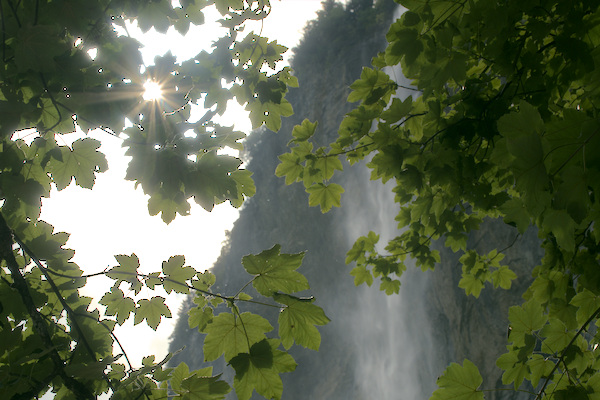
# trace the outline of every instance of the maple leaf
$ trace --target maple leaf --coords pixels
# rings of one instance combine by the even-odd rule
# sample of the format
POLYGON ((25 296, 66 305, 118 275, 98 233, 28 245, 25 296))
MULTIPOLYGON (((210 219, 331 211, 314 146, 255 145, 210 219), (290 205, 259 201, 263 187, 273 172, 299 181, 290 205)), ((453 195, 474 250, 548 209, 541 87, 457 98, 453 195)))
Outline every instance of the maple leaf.
POLYGON ((49 164, 51 174, 54 182, 58 190, 62 190, 70 184, 73 177, 75 178, 76 184, 82 187, 90 189, 93 187, 95 180, 95 173, 104 171, 108 168, 106 159, 104 155, 96 150, 102 145, 99 141, 91 138, 77 139, 73 144, 71 149, 67 146, 61 146, 57 148, 60 150, 61 156, 57 158, 53 157, 49 164))
POLYGON ((264 251, 257 255, 247 255, 242 258, 242 264, 248 273, 255 276, 253 280, 253 287, 260 293, 266 296, 270 296, 276 292, 292 293, 303 290, 309 289, 308 281, 303 275, 295 271, 301 264, 304 256, 304 252, 293 254, 280 254, 281 245, 277 244, 270 249, 264 251))
POLYGON ((275 172, 276 176, 281 177, 285 176, 285 183, 288 185, 300 179, 304 170, 304 166, 301 164, 303 161, 300 157, 292 153, 285 153, 278 157, 281 162, 276 168, 275 172))
POLYGON ((450 398, 454 400, 484 400, 484 393, 478 389, 483 380, 476 366, 470 361, 465 359, 462 366, 454 362, 445 370, 443 375, 438 378, 437 383, 440 388, 435 391, 431 396, 431 400, 441 400, 450 398))
POLYGON ((328 212, 333 206, 337 207, 341 207, 341 195, 344 191, 341 185, 333 183, 328 185, 322 183, 316 183, 306 189, 309 194, 309 206, 320 206, 323 213, 328 212))
POLYGON ((283 385, 279 373, 293 371, 297 365, 292 357, 287 353, 276 349, 279 345, 279 341, 275 339, 264 339, 251 347, 247 353, 242 353, 231 359, 230 363, 237 373, 234 379, 234 385, 238 398, 242 400, 247 400, 251 397, 253 390, 266 398, 273 399, 280 399, 283 391, 283 385))
POLYGON ((274 297, 275 301, 286 305, 288 307, 283 308, 279 315, 278 321, 279 325, 279 334, 281 338, 283 346, 287 349, 291 347, 294 341, 298 344, 314 350, 318 350, 321 342, 321 336, 315 325, 326 325, 330 320, 325 314, 322 308, 312 304, 313 299, 304 299, 284 294, 276 294, 274 297))
POLYGON ((231 387, 224 381, 219 379, 221 375, 210 377, 198 376, 194 374, 182 380, 180 392, 182 400, 219 400, 224 399, 227 394, 231 391, 231 387))
POLYGON ((139 267, 139 259, 133 252, 131 256, 123 255, 115 255, 115 258, 119 264, 119 266, 114 267, 107 271, 106 275, 110 278, 116 280, 115 285, 117 288, 122 281, 126 282, 131 285, 131 289, 135 291, 135 295, 139 293, 142 287, 142 284, 139 279, 137 270, 139 267))
POLYGON ((301 142, 307 140, 314 135, 318 122, 311 123, 308 119, 304 119, 301 124, 293 127, 292 134, 294 138, 291 142, 301 142))
POLYGON ((138 306, 135 312, 134 325, 136 325, 146 319, 148 325, 154 330, 157 328, 163 315, 168 318, 172 316, 170 311, 164 302, 166 299, 160 296, 156 296, 151 299, 142 299, 138 301, 138 306))
POLYGON ((265 338, 265 332, 270 332, 273 328, 269 322, 264 318, 258 315, 246 312, 239 315, 235 315, 231 313, 222 313, 217 315, 206 327, 204 331, 207 335, 205 339, 203 348, 205 361, 211 361, 216 359, 224 353, 226 362, 240 353, 249 352, 249 346, 265 338))
POLYGON ((189 289, 186 285, 186 281, 193 277, 198 273, 195 269, 189 266, 184 267, 185 259, 183 255, 171 256, 168 261, 163 261, 162 268, 165 278, 163 282, 163 286, 166 292, 169 293, 173 291, 186 294, 189 293, 189 289))
POLYGON ((130 313, 135 311, 135 303, 133 299, 124 296, 124 293, 119 288, 113 287, 110 292, 108 292, 101 298, 100 303, 106 306, 106 315, 116 315, 117 323, 121 326, 129 317, 130 313))

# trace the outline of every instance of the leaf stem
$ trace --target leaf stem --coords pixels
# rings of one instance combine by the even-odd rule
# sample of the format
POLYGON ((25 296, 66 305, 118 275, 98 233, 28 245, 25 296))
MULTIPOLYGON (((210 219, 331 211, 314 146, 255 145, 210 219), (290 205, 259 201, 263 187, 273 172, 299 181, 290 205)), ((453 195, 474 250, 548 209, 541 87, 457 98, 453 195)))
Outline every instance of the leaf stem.
MULTIPOLYGON (((567 349, 574 343, 577 338, 596 317, 600 312, 600 306, 592 314, 584 323, 577 332, 567 345, 563 350, 559 360, 562 360, 567 349)), ((552 369, 548 375, 542 387, 538 393, 534 400, 540 399, 553 374, 558 368, 560 362, 557 362, 552 369)))
POLYGON ((14 256, 12 249, 12 244, 15 238, 13 233, 6 222, 1 212, 0 215, 0 259, 5 261, 13 279, 13 286, 19 293, 26 309, 32 321, 33 331, 37 333, 45 347, 48 351, 56 372, 63 380, 66 387, 78 397, 84 399, 93 399, 95 398, 89 388, 81 382, 66 373, 64 361, 61 358, 52 340, 51 335, 45 322, 36 306, 32 296, 29 290, 29 286, 25 279, 21 273, 18 263, 14 256))
MULTIPOLYGON (((27 254, 41 271, 45 277, 52 290, 56 295, 63 308, 71 319, 73 326, 77 332, 79 339, 78 341, 82 343, 88 354, 93 361, 97 362, 95 352, 91 347, 84 334, 79 323, 75 317, 77 315, 71 307, 67 303, 51 276, 50 276, 46 267, 45 268, 39 259, 20 239, 17 234, 13 232, 14 241, 20 246, 23 252, 27 254)), ((114 389, 109 379, 103 371, 103 376, 111 389, 114 389)))

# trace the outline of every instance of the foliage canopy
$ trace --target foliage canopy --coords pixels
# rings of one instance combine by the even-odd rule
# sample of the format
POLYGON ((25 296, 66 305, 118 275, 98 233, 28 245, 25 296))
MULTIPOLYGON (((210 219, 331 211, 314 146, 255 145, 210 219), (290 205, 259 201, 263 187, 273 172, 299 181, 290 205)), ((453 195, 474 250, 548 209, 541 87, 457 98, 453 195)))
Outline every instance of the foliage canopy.
POLYGON ((243 263, 249 274, 249 284, 230 294, 212 293, 215 276, 186 265, 184 255, 174 255, 162 263, 162 270, 147 274, 141 273, 137 255, 115 255, 116 264, 101 273, 115 282, 99 300, 101 311, 91 306, 93 300, 78 294, 89 278, 71 259, 75 251, 64 248, 69 234, 55 232, 51 225, 39 219, 42 198, 51 196, 52 187, 60 191, 72 184, 92 189, 96 175, 109 167, 97 140, 84 136, 87 131, 98 128, 121 139, 130 159, 126 176, 149 196, 148 210, 166 223, 189 212, 191 199, 207 210, 227 200, 237 208, 256 191, 249 171, 241 168, 242 160, 218 151, 227 148, 240 149, 244 133, 214 122, 232 99, 247 108, 254 128, 264 124, 275 132, 292 109, 285 96, 289 86, 298 86, 289 68, 275 69, 286 47, 253 33, 241 35, 245 21, 265 18, 272 9, 268 0, 182 0, 177 7, 167 0, 148 2, 116 1, 64 1, 26 0, 0 3, 2 33, 0 99, 0 258, 2 262, 0 289, 0 341, 0 390, 5 398, 36 398, 51 389, 57 399, 90 399, 107 392, 115 399, 180 397, 222 399, 232 388, 209 368, 192 371, 184 364, 167 369, 167 361, 146 357, 141 368, 134 366, 112 331, 133 316, 133 324, 146 323, 153 329, 172 314, 159 291, 196 294, 197 307, 190 314, 189 325, 206 332, 205 352, 207 361, 223 356, 236 372, 233 384, 239 398, 250 398, 254 390, 267 398, 280 398, 283 390, 279 373, 292 371, 297 365, 287 351, 294 343, 317 350, 321 338, 316 327, 329 321, 321 309, 296 293, 309 288, 307 280, 298 272, 304 254, 282 254, 279 246, 245 258, 243 263), (138 42, 126 35, 128 24, 135 21, 144 33, 152 28, 164 33, 171 27, 184 34, 192 24, 202 24, 208 8, 220 15, 225 34, 210 49, 180 63, 169 53, 156 59, 152 66, 143 65, 138 42), (274 329, 262 316, 238 310, 239 302, 251 302, 283 310, 277 333, 264 335, 274 329), (144 87, 149 81, 161 85, 161 98, 144 100, 144 87), (255 300, 243 291, 251 282, 263 297, 255 300), (70 144, 62 135, 77 130, 82 137, 70 144), (194 104, 206 111, 199 119, 190 117, 194 104), (229 311, 213 315, 214 308, 224 303, 229 311), (143 287, 154 294, 149 298, 138 297, 143 287))
MULTIPOLYGON (((371 284, 379 277, 381 291, 397 293, 408 256, 423 270, 432 269, 441 259, 432 242, 442 242, 454 252, 461 251, 462 277, 458 285, 476 298, 487 284, 506 289, 517 276, 503 261, 502 248, 482 255, 467 247, 467 236, 487 218, 502 219, 523 234, 527 229, 537 229, 545 254, 539 266, 531 265, 534 281, 524 294, 525 303, 509 308, 510 332, 507 351, 496 363, 504 372, 502 381, 539 398, 598 398, 598 323, 600 283, 598 272, 599 161, 598 74, 600 63, 600 15, 596 1, 569 2, 537 0, 517 2, 399 0, 408 10, 390 27, 387 49, 372 60, 372 68, 364 68, 360 79, 352 84, 348 101, 359 103, 341 122, 338 139, 328 146, 312 146, 313 137, 305 134, 308 128, 317 136, 310 120, 296 128, 289 152, 281 156, 277 174, 286 177, 286 182, 303 181, 311 204, 319 203, 323 212, 342 203, 342 188, 328 191, 328 196, 317 197, 313 194, 331 186, 332 171, 321 165, 343 157, 351 164, 366 158, 373 180, 395 181, 394 195, 401 208, 395 219, 403 233, 387 243, 384 255, 375 249, 380 237, 372 232, 358 239, 345 260, 357 263, 351 272, 357 284, 371 284), (399 63, 412 86, 399 85, 397 70, 392 69, 399 63)), ((452 364, 438 382, 440 388, 432 398, 475 399, 496 388, 486 388, 476 367, 468 360, 462 365, 452 364)))
MULTIPOLYGON (((207 210, 226 200, 238 208, 255 190, 252 178, 239 159, 217 152, 225 147, 238 148, 244 134, 214 123, 213 116, 224 113, 227 101, 234 98, 250 112, 251 124, 277 130, 293 109, 285 97, 288 87, 298 85, 289 68, 273 71, 286 47, 252 33, 238 40, 244 20, 265 18, 271 8, 268 0, 182 0, 177 8, 169 2, 9 0, 0 4, 3 39, 0 93, 0 260, 0 339, 4 345, 0 358, 0 386, 8 398, 33 398, 50 389, 60 398, 91 398, 110 391, 113 398, 223 398, 232 388, 209 368, 190 372, 185 363, 170 369, 150 355, 140 368, 133 368, 111 330, 131 317, 154 328, 170 313, 161 296, 137 300, 123 291, 139 293, 142 287, 197 295, 188 323, 206 333, 205 360, 223 357, 236 373, 233 383, 238 398, 249 399, 254 391, 268 398, 280 398, 283 388, 278 374, 294 370, 296 363, 286 351, 295 343, 316 350, 321 342, 317 327, 329 321, 322 309, 297 293, 308 288, 308 282, 298 271, 304 254, 281 254, 279 245, 241 260, 250 280, 239 291, 227 295, 211 292, 215 275, 188 267, 180 254, 163 262, 161 271, 141 275, 137 255, 115 255, 117 265, 102 272, 115 283, 100 301, 106 310, 88 309, 92 300, 78 295, 89 277, 71 260, 74 252, 64 247, 68 236, 39 219, 42 198, 73 183, 91 189, 97 174, 108 167, 97 140, 85 137, 67 145, 59 139, 64 132, 99 128, 122 139, 131 159, 126 176, 149 195, 148 211, 169 223, 178 215, 188 215, 191 198, 207 210), (179 64, 169 53, 142 71, 138 42, 113 30, 135 18, 142 30, 166 31, 171 25, 181 32, 204 21, 204 8, 215 6, 228 33, 208 51, 179 64), (239 310, 240 301, 281 308, 277 334, 266 318, 239 310), (143 102, 143 85, 149 78, 162 83, 164 99, 143 102), (193 103, 203 105, 207 111, 196 123, 189 120, 193 103), (35 128, 34 140, 12 139, 16 130, 35 128), (251 284, 262 298, 252 299, 244 290, 251 284), (218 304, 229 306, 229 312, 213 314, 218 304)), ((502 248, 482 255, 467 247, 467 233, 477 229, 485 218, 500 218, 520 231, 536 228, 546 253, 539 266, 530 266, 535 280, 524 294, 525 302, 511 307, 507 352, 496 361, 504 372, 503 383, 545 399, 600 398, 597 316, 600 311, 599 241, 600 123, 597 110, 600 76, 600 12, 595 1, 526 0, 521 2, 399 0, 408 10, 389 28, 387 47, 352 85, 348 101, 359 103, 341 122, 338 139, 328 146, 317 146, 318 125, 308 120, 293 129, 289 152, 282 155, 276 173, 289 183, 304 182, 310 205, 320 205, 322 212, 341 206, 344 189, 331 179, 349 163, 367 159, 372 179, 395 182, 394 195, 401 208, 396 220, 405 231, 387 244, 384 255, 375 250, 380 237, 373 231, 358 239, 347 255, 356 284, 380 282, 381 291, 397 293, 408 256, 426 271, 441 260, 431 244, 436 240, 462 255, 461 289, 477 298, 486 285, 508 289, 516 276, 502 261, 502 248), (401 87, 388 70, 398 64, 413 86, 401 87)), ((432 399, 481 399, 488 390, 475 364, 466 360, 461 364, 450 364, 432 399)), ((356 0, 353 6, 369 8, 373 2, 356 0)))

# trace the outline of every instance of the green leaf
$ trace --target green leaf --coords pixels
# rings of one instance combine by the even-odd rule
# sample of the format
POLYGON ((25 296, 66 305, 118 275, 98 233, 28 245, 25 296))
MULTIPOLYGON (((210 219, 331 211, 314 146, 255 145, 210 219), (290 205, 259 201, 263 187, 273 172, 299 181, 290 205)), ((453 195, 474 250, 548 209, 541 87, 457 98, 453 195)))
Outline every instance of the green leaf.
POLYGON ((484 288, 484 283, 479 278, 472 274, 467 272, 463 272, 462 278, 459 282, 458 286, 465 290, 466 295, 472 295, 476 298, 478 298, 482 289, 484 288))
POLYGON ((348 252, 344 263, 348 264, 355 260, 359 265, 366 262, 366 252, 372 252, 375 250, 375 246, 379 241, 379 235, 372 231, 370 231, 367 236, 362 236, 356 240, 352 248, 348 252))
POLYGON ((279 334, 284 348, 288 349, 293 345, 294 341, 300 345, 314 350, 318 350, 321 342, 321 337, 319 332, 315 325, 326 325, 330 320, 326 316, 322 308, 312 304, 313 299, 305 299, 278 293, 273 296, 274 300, 287 306, 282 309, 279 315, 278 321, 279 325, 279 334))
POLYGON ((437 380, 438 389, 431 396, 430 400, 444 400, 448 399, 457 400, 484 400, 484 393, 478 389, 483 381, 483 380, 476 366, 470 361, 465 359, 462 366, 456 363, 452 363, 437 380))
POLYGON ((186 378, 190 376, 189 367, 185 362, 181 362, 171 373, 170 385, 173 390, 178 391, 181 386, 181 382, 186 378))
POLYGON ((386 122, 390 124, 395 123, 406 117, 412 109, 412 97, 409 96, 403 101, 397 98, 394 98, 389 108, 382 112, 381 116, 386 122))
POLYGON ((61 113, 57 105, 54 104, 51 99, 43 98, 41 100, 42 110, 40 124, 38 127, 39 130, 51 129, 56 132, 65 133, 74 131, 75 129, 74 121, 70 114, 65 112, 61 113))
POLYGON ((160 192, 157 192, 152 194, 148 202, 148 210, 150 215, 157 215, 159 212, 163 221, 168 225, 175 218, 177 213, 183 216, 189 215, 190 205, 181 192, 175 192, 168 194, 164 194, 160 192))
POLYGON ((106 315, 116 315, 117 323, 121 326, 129 317, 130 313, 135 311, 135 303, 133 299, 124 296, 124 294, 118 287, 112 287, 110 292, 108 292, 101 298, 100 303, 106 306, 106 315))
POLYGON ((299 156, 292 153, 286 153, 277 157, 282 162, 276 166, 275 175, 279 177, 285 177, 285 181, 286 185, 290 185, 300 179, 301 179, 303 172, 305 168, 302 164, 303 160, 299 156))
POLYGON ((107 271, 106 275, 110 278, 116 280, 115 285, 117 288, 121 282, 126 282, 130 284, 132 290, 134 290, 137 295, 142 288, 142 284, 138 277, 139 259, 133 252, 131 256, 123 255, 115 255, 115 258, 119 264, 119 266, 114 267, 107 271))
POLYGON ((238 198, 236 199, 230 199, 231 204, 238 209, 242 205, 245 197, 252 197, 256 192, 256 187, 254 182, 251 177, 253 173, 247 170, 238 170, 231 172, 230 177, 236 182, 237 186, 238 198))
POLYGON ((526 197, 526 205, 536 203, 540 196, 547 186, 549 180, 544 163, 544 154, 541 137, 544 130, 544 125, 539 113, 534 107, 522 101, 519 105, 519 111, 506 114, 498 120, 497 126, 500 133, 506 140, 507 149, 513 158, 510 164, 516 179, 517 186, 526 197))
POLYGON ((381 279, 380 290, 385 292, 387 295, 398 294, 399 292, 400 285, 400 281, 396 279, 392 279, 384 275, 381 279))
POLYGON ((301 142, 307 140, 314 135, 318 122, 311 123, 309 119, 304 119, 301 124, 294 126, 292 131, 292 135, 294 139, 290 142, 301 142))
POLYGON ((327 180, 331 179, 336 169, 337 170, 342 171, 343 167, 340 159, 336 156, 324 156, 318 157, 313 166, 313 167, 321 172, 322 178, 323 179, 327 180))
POLYGON ((265 338, 265 332, 270 332, 273 328, 266 319, 258 315, 246 312, 238 316, 231 313, 220 313, 207 325, 204 331, 207 334, 205 339, 203 348, 205 361, 213 361, 223 354, 227 362, 240 353, 247 353, 249 349, 248 345, 251 345, 265 338))
POLYGON ((337 207, 341 207, 341 195, 344 191, 343 187, 338 184, 333 183, 328 185, 321 183, 316 183, 306 189, 309 194, 309 206, 315 206, 320 205, 322 213, 328 212, 333 206, 337 207))
POLYGON ((571 304, 579 308, 576 315, 578 325, 583 325, 600 307, 600 296, 595 295, 595 294, 587 289, 584 289, 576 295, 571 299, 571 304))
POLYGON ((197 327, 200 332, 203 332, 207 325, 212 321, 213 317, 213 309, 209 307, 202 308, 200 307, 194 307, 188 311, 189 318, 188 319, 188 324, 191 330, 192 329, 197 327))
POLYGON ((167 293, 174 291, 177 293, 189 293, 189 289, 186 282, 197 274, 197 271, 193 268, 189 266, 184 267, 185 259, 183 255, 179 255, 175 256, 171 256, 168 261, 163 261, 162 266, 162 270, 165 277, 163 281, 163 287, 167 293))
POLYGON ((545 213, 542 226, 546 232, 550 232, 554 235, 559 246, 568 251, 573 251, 575 244, 575 230, 576 224, 568 213, 563 210, 550 210, 545 213))
POLYGON ((168 318, 172 316, 170 311, 164 302, 165 298, 159 296, 155 296, 150 299, 142 299, 138 301, 138 306, 135 312, 134 325, 137 325, 145 319, 147 323, 152 329, 156 330, 160 322, 163 315, 168 318))
POLYGON ((533 354, 527 363, 531 372, 530 377, 531 382, 533 387, 537 387, 539 382, 542 377, 546 377, 550 376, 551 371, 555 365, 554 362, 546 358, 539 354, 533 354))
POLYGON ((70 184, 73 177, 75 178, 76 184, 82 187, 90 189, 93 187, 95 180, 95 173, 104 171, 108 168, 105 155, 97 151, 101 144, 99 141, 91 138, 83 138, 75 141, 72 146, 72 149, 66 146, 60 146, 62 161, 56 158, 52 158, 49 163, 49 168, 56 186, 58 190, 62 190, 70 184))
POLYGON ((373 282, 373 277, 371 272, 367 269, 365 265, 360 265, 355 267, 351 270, 350 275, 354 276, 354 282, 355 286, 359 286, 363 283, 367 283, 368 286, 371 286, 373 282))
POLYGON ((270 296, 276 292, 292 293, 304 290, 309 289, 308 282, 305 277, 295 270, 302 264, 304 252, 293 254, 280 254, 281 245, 277 244, 270 249, 262 252, 256 255, 247 255, 242 258, 242 265, 249 274, 254 275, 252 283, 255 289, 264 296, 270 296))
POLYGON ((514 381, 514 388, 518 389, 521 385, 524 379, 529 379, 530 375, 530 370, 527 363, 520 361, 515 351, 511 351, 499 357, 496 363, 497 366, 505 371, 502 377, 502 384, 509 384, 514 381))
POLYGON ((250 112, 250 117, 252 124, 252 129, 256 129, 264 123, 266 127, 275 132, 278 132, 281 127, 281 116, 286 117, 293 114, 292 106, 286 99, 282 99, 280 104, 270 102, 262 103, 259 101, 253 101, 246 106, 246 110, 250 112))
POLYGON ((182 400, 222 400, 232 390, 228 383, 220 379, 221 375, 210 377, 197 376, 195 374, 184 379, 181 383, 181 388, 179 391, 182 400))
POLYGON ((243 400, 249 400, 254 390, 259 394, 269 399, 280 399, 283 391, 283 385, 278 373, 291 372, 296 368, 296 363, 290 355, 277 349, 279 345, 279 341, 274 339, 265 339, 253 345, 247 353, 242 353, 230 360, 230 364, 235 369, 236 373, 234 380, 234 386, 238 399, 243 400))
POLYGON ((48 25, 24 24, 16 33, 17 44, 14 47, 14 62, 20 71, 24 71, 31 70, 41 72, 53 72, 56 68, 55 58, 61 54, 68 51, 68 46, 65 40, 58 40, 61 36, 57 24, 48 25))
POLYGON ((519 233, 523 234, 531 224, 531 215, 527 211, 521 199, 517 198, 512 198, 503 204, 500 209, 504 214, 504 220, 506 223, 517 227, 519 233))
POLYGON ((540 333, 545 339, 542 343, 542 352, 553 354, 559 354, 568 344, 575 334, 570 332, 562 321, 556 318, 549 318, 548 323, 543 328, 540 333))
POLYGON ((492 272, 492 279, 495 289, 499 286, 503 289, 510 289, 513 280, 517 278, 517 276, 508 266, 504 265, 492 272))
POLYGON ((524 334, 531 334, 535 331, 539 330, 543 327, 547 320, 547 316, 539 303, 534 300, 529 300, 521 306, 513 306, 509 308, 509 317, 510 325, 512 329, 511 334, 511 340, 516 343, 524 342, 524 334))
POLYGON ((160 277, 160 272, 154 272, 146 275, 148 277, 144 277, 146 286, 151 289, 154 290, 157 285, 162 285, 163 283, 161 278, 160 277))
POLYGON ((393 87, 393 83, 384 71, 363 67, 360 78, 351 84, 350 87, 352 90, 347 99, 348 102, 354 102, 362 100, 366 104, 372 104, 382 98, 387 101, 393 87))

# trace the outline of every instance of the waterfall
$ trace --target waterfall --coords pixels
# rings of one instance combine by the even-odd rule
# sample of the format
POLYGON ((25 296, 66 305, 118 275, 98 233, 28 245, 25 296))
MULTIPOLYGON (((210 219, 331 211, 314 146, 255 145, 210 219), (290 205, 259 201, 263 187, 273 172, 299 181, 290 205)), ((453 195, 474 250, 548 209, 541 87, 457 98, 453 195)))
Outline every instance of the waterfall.
MULTIPOLYGON (((429 273, 416 269, 413 260, 407 259, 407 270, 402 274, 399 294, 387 295, 379 289, 379 283, 376 278, 371 288, 364 284, 355 289, 356 303, 344 313, 343 321, 336 321, 344 333, 350 335, 356 355, 354 374, 359 392, 355 398, 387 400, 406 399, 428 399, 435 387, 435 380, 443 369, 434 353, 434 342, 431 334, 432 328, 425 303, 430 286, 429 273)), ((365 235, 371 230, 380 235, 377 251, 381 254, 385 254, 384 248, 388 241, 399 234, 394 217, 398 214, 399 206, 394 202, 393 185, 391 181, 384 185, 379 181, 369 181, 369 169, 362 163, 353 167, 348 180, 343 184, 346 190, 344 204, 345 212, 339 223, 344 229, 349 249, 359 236, 365 235)))
MULTIPOLYGON (((401 277, 401 286, 399 294, 389 296, 379 290, 377 279, 371 288, 364 285, 357 289, 358 304, 345 323, 347 332, 351 332, 357 355, 355 374, 360 393, 356 398, 363 399, 375 398, 382 400, 405 399, 427 399, 435 388, 435 379, 441 372, 442 366, 437 365, 433 347, 432 326, 424 305, 430 285, 429 274, 415 269, 414 260, 407 259, 407 269, 401 277)), ((345 207, 346 211, 344 224, 349 246, 360 236, 372 230, 380 235, 377 252, 384 255, 387 242, 399 234, 394 217, 398 214, 399 206, 394 200, 392 180, 383 185, 380 181, 370 181, 367 167, 363 163, 352 172, 353 179, 345 183, 347 191, 345 207)), ((401 87, 410 87, 410 81, 402 74, 401 66, 389 67, 384 71, 401 86, 396 96, 402 100, 414 93, 401 87)), ((393 21, 397 20, 407 10, 399 5, 394 14, 393 21)))
MULTIPOLYGON (((236 291, 248 281, 239 261, 244 255, 257 253, 279 243, 285 253, 307 251, 300 271, 307 277, 317 302, 331 319, 329 324, 319 328, 322 338, 318 353, 295 346, 289 350, 298 363, 296 371, 281 375, 284 382, 283 400, 318 399, 331 400, 390 399, 413 400, 428 399, 435 387, 435 381, 449 362, 469 357, 479 366, 484 377, 492 376, 491 387, 500 376, 494 364, 496 354, 489 355, 490 341, 502 348, 507 322, 499 301, 484 292, 477 303, 457 287, 457 255, 442 253, 442 262, 435 271, 421 272, 408 261, 407 270, 401 278, 400 294, 388 296, 379 290, 379 285, 354 287, 350 269, 344 262, 346 253, 356 238, 372 230, 379 234, 381 247, 399 233, 394 218, 398 212, 390 184, 369 180, 370 172, 363 163, 346 168, 340 182, 346 190, 342 198, 342 206, 323 215, 318 208, 308 206, 307 196, 301 183, 288 186, 274 175, 279 155, 289 151, 287 144, 293 127, 305 118, 319 122, 317 145, 323 145, 335 140, 340 120, 354 107, 346 102, 350 84, 359 77, 362 65, 369 65, 371 57, 384 48, 385 27, 379 25, 363 35, 362 27, 354 22, 357 15, 345 15, 338 9, 329 16, 323 15, 321 25, 315 23, 294 55, 293 67, 301 85, 300 89, 290 91, 287 97, 294 107, 295 116, 283 120, 281 131, 275 134, 261 130, 252 133, 245 144, 248 153, 247 168, 253 172, 258 192, 245 203, 213 270, 217 278, 216 291, 226 294, 236 291)), ((173 365, 184 360, 192 370, 204 367, 202 351, 203 338, 197 331, 188 329, 185 307, 181 312, 169 351, 186 350, 174 356, 173 365)), ((512 232, 502 233, 496 228, 482 231, 481 235, 496 235, 489 242, 495 245, 512 239, 512 232)), ((398 67, 388 72, 401 86, 410 86, 398 67)), ((276 326, 277 312, 269 316, 264 308, 248 309, 265 316, 276 326)), ((223 362, 213 372, 231 374, 223 362)), ((398 93, 402 99, 411 94, 409 89, 398 93)), ((394 3, 385 16, 390 20, 394 3)), ((395 19, 403 11, 396 9, 395 19)), ((227 399, 236 398, 233 392, 227 399)))

